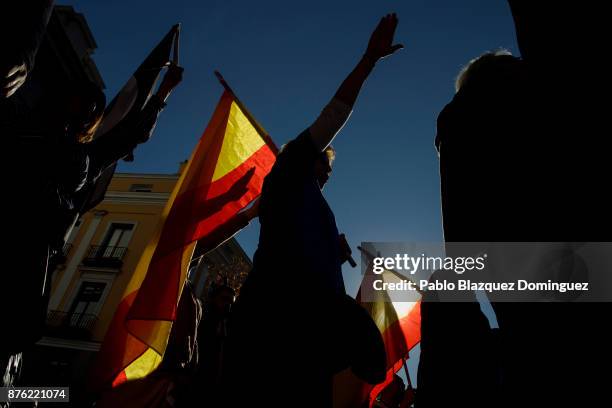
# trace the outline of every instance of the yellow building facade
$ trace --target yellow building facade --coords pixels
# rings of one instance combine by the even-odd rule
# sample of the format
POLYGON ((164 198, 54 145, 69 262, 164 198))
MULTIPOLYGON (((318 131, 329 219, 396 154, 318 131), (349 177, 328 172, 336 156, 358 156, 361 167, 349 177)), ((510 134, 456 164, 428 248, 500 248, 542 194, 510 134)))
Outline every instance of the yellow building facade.
MULTIPOLYGON (((75 401, 79 400, 78 392, 84 388, 84 380, 107 331, 113 316, 143 252, 161 220, 161 215, 184 167, 182 164, 176 174, 148 174, 116 173, 110 183, 103 201, 90 211, 80 217, 67 237, 63 252, 56 261, 56 267, 51 277, 51 287, 45 334, 37 344, 35 350, 24 358, 26 382, 34 386, 39 379, 45 379, 47 385, 70 385, 75 391, 75 401), (28 378, 27 373, 36 373, 34 377, 28 378), (56 384, 48 384, 51 377, 56 384)), ((198 296, 205 302, 206 292, 211 283, 219 280, 214 275, 222 274, 228 278, 231 286, 245 277, 251 267, 251 261, 233 237, 215 250, 207 254, 200 253, 197 246, 190 269, 189 278, 198 296)))
POLYGON ((104 199, 97 207, 80 218, 69 235, 64 250, 65 259, 55 272, 52 281, 48 323, 52 326, 54 316, 58 320, 57 324, 63 324, 62 319, 70 318, 73 328, 88 332, 91 341, 98 342, 102 341, 111 319, 143 251, 161 219, 162 212, 178 179, 179 174, 127 174, 117 173, 112 179, 104 199))

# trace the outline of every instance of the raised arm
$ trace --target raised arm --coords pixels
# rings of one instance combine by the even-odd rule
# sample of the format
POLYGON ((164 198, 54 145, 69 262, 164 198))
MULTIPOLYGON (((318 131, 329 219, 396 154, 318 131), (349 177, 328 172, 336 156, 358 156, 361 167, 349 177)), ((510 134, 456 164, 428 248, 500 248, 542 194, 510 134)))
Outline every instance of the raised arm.
POLYGON ((136 146, 149 140, 156 124, 158 116, 165 106, 165 102, 171 92, 182 81, 183 68, 175 65, 171 65, 165 75, 163 80, 158 89, 157 93, 151 97, 136 120, 132 122, 119 125, 104 135, 89 143, 88 148, 91 164, 91 175, 94 179, 107 168, 119 160, 131 154, 136 146))
POLYGON ((0 95, 7 98, 11 96, 23 85, 33 68, 36 54, 45 32, 48 21, 52 11, 53 0, 27 0, 23 1, 11 1, 3 2, 3 20, 0 30, 0 48, 3 52, 0 56, 0 95))
POLYGON ((205 254, 217 248, 233 237, 250 223, 253 219, 258 217, 259 205, 259 197, 255 199, 250 207, 236 214, 233 218, 210 233, 199 241, 199 245, 201 245, 201 253, 205 254))
POLYGON ((342 83, 336 92, 332 100, 323 110, 320 115, 310 128, 310 133, 313 140, 318 149, 323 150, 329 145, 335 136, 341 129, 349 117, 358 95, 364 82, 378 61, 394 53, 404 47, 400 44, 393 44, 394 33, 398 23, 397 15, 394 13, 383 16, 371 36, 365 53, 355 67, 342 83))

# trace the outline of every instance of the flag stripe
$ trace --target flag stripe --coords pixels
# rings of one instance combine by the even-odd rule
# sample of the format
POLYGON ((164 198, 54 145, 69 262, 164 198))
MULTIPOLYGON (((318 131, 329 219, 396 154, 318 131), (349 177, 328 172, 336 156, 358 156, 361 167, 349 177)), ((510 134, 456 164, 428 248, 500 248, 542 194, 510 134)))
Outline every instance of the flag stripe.
POLYGON ((224 137, 223 144, 212 180, 214 182, 218 180, 233 170, 244 162, 263 146, 265 142, 259 135, 254 127, 250 125, 250 121, 244 114, 236 102, 234 101, 231 106, 227 122, 226 135, 231 133, 232 137, 224 137))
MULTIPOLYGON (((128 332, 126 324, 130 310, 137 296, 158 243, 161 235, 162 228, 158 227, 143 252, 128 285, 124 291, 124 295, 117 308, 106 334, 96 361, 91 372, 90 381, 92 388, 99 389, 112 381, 118 376, 125 376, 124 369, 131 363, 146 352, 148 346, 128 332)), ((193 160, 194 151, 179 179, 161 215, 160 226, 164 225, 173 204, 180 188, 185 179, 193 160)))

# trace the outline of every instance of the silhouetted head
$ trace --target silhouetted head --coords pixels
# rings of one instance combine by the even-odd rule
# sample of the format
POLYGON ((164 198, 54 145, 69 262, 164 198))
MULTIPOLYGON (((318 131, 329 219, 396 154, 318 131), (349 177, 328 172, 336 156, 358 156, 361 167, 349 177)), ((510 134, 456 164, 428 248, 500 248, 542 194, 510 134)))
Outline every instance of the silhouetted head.
POLYGON ((97 129, 101 122, 106 105, 106 99, 104 94, 98 85, 90 81, 74 81, 66 90, 64 96, 64 102, 61 107, 66 128, 74 134, 80 143, 86 143, 91 141, 97 129))
POLYGON ((488 52, 470 61, 466 66, 462 68, 457 77, 455 83, 455 89, 457 93, 463 88, 468 88, 481 86, 485 86, 498 79, 505 74, 511 74, 515 72, 519 59, 515 57, 508 51, 503 49, 495 51, 488 52))
POLYGON ((518 156, 526 157, 523 152, 525 144, 519 141, 530 114, 525 91, 530 81, 523 62, 505 50, 484 53, 471 61, 459 73, 456 82, 457 93, 438 116, 435 144, 439 154, 444 237, 448 242, 459 241, 494 241, 493 237, 503 235, 499 214, 516 211, 510 203, 521 194, 509 194, 512 188, 510 182, 512 174, 518 175, 518 171, 509 169, 524 166, 528 163, 521 158, 520 166, 516 166, 518 156), (467 189, 479 184, 479 194, 466 194, 467 189))
POLYGON ((331 175, 333 162, 335 159, 335 151, 330 144, 324 151, 319 154, 318 158, 315 163, 314 170, 315 176, 320 188, 322 189, 329 179, 331 175))

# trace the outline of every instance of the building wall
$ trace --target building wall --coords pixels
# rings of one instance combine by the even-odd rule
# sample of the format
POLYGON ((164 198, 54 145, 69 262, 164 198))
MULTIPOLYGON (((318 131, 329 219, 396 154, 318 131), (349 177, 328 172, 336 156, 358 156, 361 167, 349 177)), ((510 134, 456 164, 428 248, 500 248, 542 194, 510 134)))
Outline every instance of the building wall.
POLYGON ((162 212, 180 175, 166 175, 116 174, 110 184, 104 201, 81 218, 80 224, 69 239, 71 247, 64 263, 54 275, 52 283, 51 299, 49 309, 65 312, 69 312, 83 281, 107 283, 98 305, 88 307, 88 313, 97 314, 97 322, 93 328, 91 340, 98 342, 102 341, 113 314, 136 267, 141 255, 160 221, 162 212), (108 266, 96 264, 87 264, 83 262, 93 246, 102 246, 109 233, 112 224, 133 224, 128 241, 114 247, 127 247, 127 251, 121 260, 121 264, 116 266, 108 266), (152 186, 151 191, 130 191, 132 186, 152 186))

